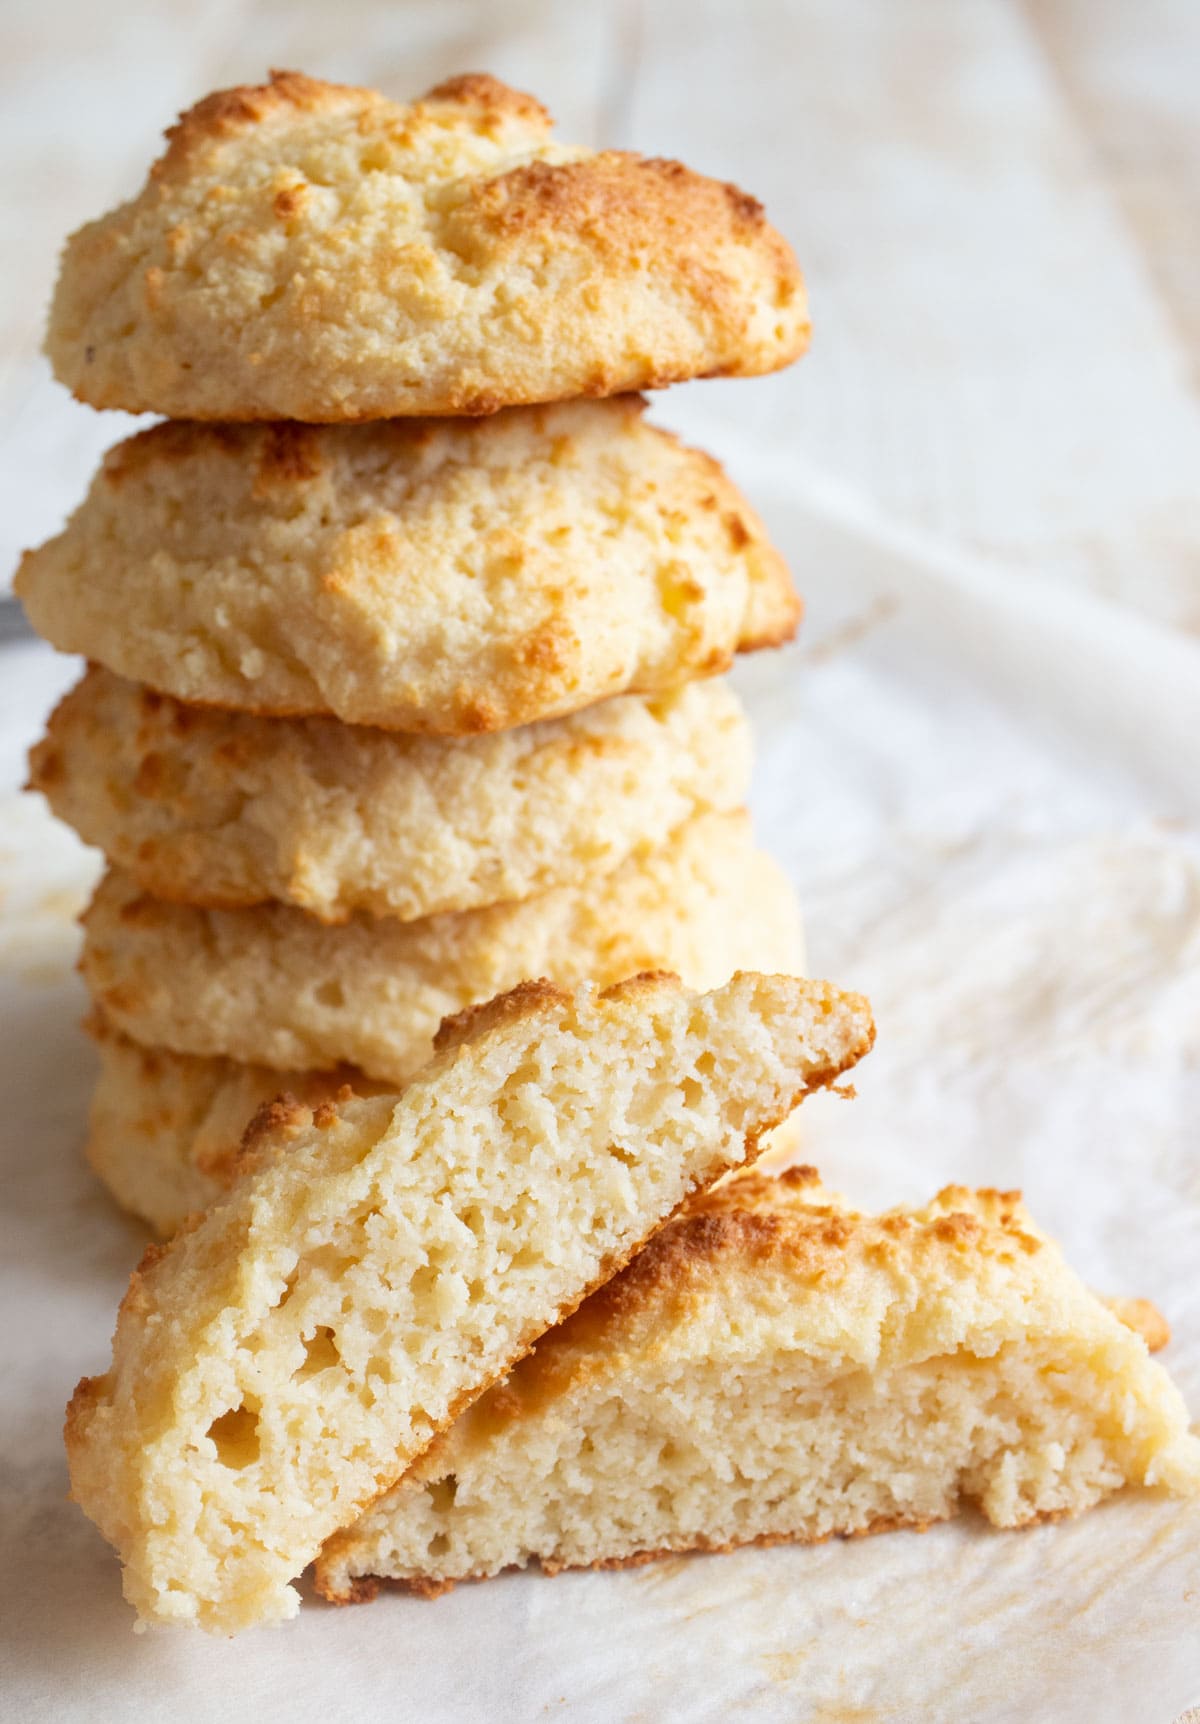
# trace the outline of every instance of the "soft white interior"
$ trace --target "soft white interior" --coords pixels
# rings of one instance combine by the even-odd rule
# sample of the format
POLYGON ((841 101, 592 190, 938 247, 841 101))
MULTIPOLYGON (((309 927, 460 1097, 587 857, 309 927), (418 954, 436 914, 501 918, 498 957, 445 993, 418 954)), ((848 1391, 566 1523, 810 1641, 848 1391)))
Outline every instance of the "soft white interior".
POLYGON ((1066 1335, 1009 1343, 986 1359, 965 1350, 879 1373, 844 1360, 794 1351, 736 1365, 648 1360, 635 1372, 609 1373, 535 1416, 502 1425, 483 1441, 457 1446, 454 1471, 402 1481, 331 1553, 326 1583, 335 1592, 360 1575, 439 1581, 487 1575, 538 1559, 550 1565, 587 1565, 661 1551, 715 1548, 762 1538, 816 1539, 885 1525, 945 1518, 970 1501, 998 1526, 1017 1526, 1040 1514, 1080 1511, 1128 1481, 1146 1482, 1154 1446, 1129 1386, 1106 1384, 1066 1335))

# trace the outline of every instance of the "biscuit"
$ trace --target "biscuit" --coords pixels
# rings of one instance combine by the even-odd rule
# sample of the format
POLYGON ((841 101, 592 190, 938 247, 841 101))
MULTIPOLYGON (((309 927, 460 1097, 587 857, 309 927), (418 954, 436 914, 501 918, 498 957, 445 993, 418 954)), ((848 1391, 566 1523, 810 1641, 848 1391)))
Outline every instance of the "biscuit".
MULTIPOLYGON (((93 1091, 84 1153, 92 1170, 119 1205, 149 1224, 163 1240, 229 1190, 240 1167, 238 1152, 249 1121, 261 1106, 287 1094, 311 1107, 352 1095, 377 1095, 383 1086, 353 1065, 336 1065, 332 1071, 278 1072, 269 1065, 242 1065, 240 1060, 204 1059, 195 1053, 172 1053, 170 1048, 149 1048, 128 1039, 96 1009, 85 1024, 100 1054, 100 1075, 93 1091)), ((762 1141, 762 1160, 776 1165, 795 1161, 800 1143, 800 1117, 795 1113, 762 1141)), ((1122 1322, 1133 1322, 1133 1305, 1145 1311, 1144 1324, 1162 1324, 1162 1318, 1145 1299, 1121 1310, 1122 1322)))
POLYGON ((221 1058, 202 1058, 142 1045, 117 1032, 100 1012, 93 1013, 87 1025, 97 1044, 101 1071, 92 1097, 85 1154, 89 1163, 118 1203, 167 1237, 192 1214, 204 1210, 229 1187, 236 1173, 239 1147, 249 1121, 262 1105, 286 1094, 310 1108, 354 1094, 375 1095, 381 1086, 349 1065, 321 1071, 282 1071, 221 1058))
POLYGON ((80 1383, 67 1413, 66 1438, 73 1496, 117 1548, 125 1565, 125 1592, 143 1619, 194 1624, 222 1633, 294 1615, 300 1600, 291 1584, 334 1531, 354 1521, 452 1419, 590 1291, 615 1273, 653 1230, 694 1191, 757 1152, 758 1139, 813 1088, 829 1084, 869 1048, 873 1033, 867 1002, 821 983, 743 974, 709 996, 689 994, 672 977, 638 977, 603 994, 530 983, 446 1026, 438 1054, 401 1094, 304 1107, 295 1102, 267 1108, 246 1139, 247 1166, 226 1197, 165 1247, 153 1247, 132 1279, 119 1313, 110 1371, 80 1383))
POLYGON ((159 425, 110 450, 86 498, 63 532, 23 559, 15 583, 34 628, 57 646, 183 700, 279 716, 330 713, 348 722, 418 732, 471 735, 564 714, 620 692, 655 693, 727 669, 735 653, 791 638, 800 610, 785 566, 750 507, 714 461, 646 423, 637 399, 517 411, 485 423, 456 420, 337 428, 159 425))
POLYGON ((929 1206, 864 1216, 817 1186, 812 1169, 793 1169, 778 1179, 735 1173, 665 1226, 619 1276, 597 1292, 444 1433, 358 1524, 331 1537, 316 1565, 318 1590, 339 1603, 372 1597, 382 1577, 424 1594, 535 1562, 545 1570, 635 1564, 674 1553, 928 1526, 975 1504, 995 1527, 1013 1528, 1086 1509, 1125 1484, 1200 1494, 1200 1448, 1178 1391, 1144 1346, 1076 1277, 1012 1194, 947 1187, 929 1206))
POLYGON ((588 979, 604 985, 642 969, 673 969, 694 986, 714 986, 741 968, 802 968, 793 891, 773 860, 754 848, 748 818, 741 814, 699 816, 678 831, 667 845, 612 872, 516 903, 407 922, 358 916, 332 928, 287 905, 208 911, 151 899, 117 869, 105 875, 84 918, 85 936, 80 968, 92 996, 116 1026, 137 1041, 198 1055, 221 1055, 283 1069, 322 1068, 348 1062, 381 1079, 403 1082, 425 1058, 440 1019, 527 978, 542 976, 565 985, 588 979))
POLYGON ((270 719, 187 706, 93 666, 59 706, 30 758, 31 787, 43 791, 52 810, 156 897, 211 907, 238 907, 278 899, 332 923, 359 911, 407 920, 524 898, 586 876, 601 875, 665 842, 673 829, 697 814, 735 809, 743 802, 750 778, 750 736, 739 702, 721 678, 657 697, 623 696, 565 718, 472 739, 414 738, 323 718, 270 719))
POLYGON ((181 117, 139 196, 77 232, 67 244, 51 312, 47 348, 56 376, 89 405, 189 419, 342 421, 408 415, 486 414, 506 405, 615 394, 703 375, 750 375, 776 370, 801 355, 810 332, 803 283, 792 253, 750 196, 669 161, 557 145, 541 104, 487 76, 456 77, 405 108, 367 91, 276 72, 268 85, 217 91, 181 117))
MULTIPOLYGON (((283 1071, 224 1058, 188 1055, 136 1042, 117 1031, 97 1009, 85 1025, 97 1044, 101 1070, 92 1096, 85 1152, 89 1164, 118 1204, 150 1225, 161 1237, 169 1237, 192 1215, 209 1207, 238 1176, 240 1143, 250 1119, 261 1106, 285 1094, 315 1109, 322 1101, 342 1099, 346 1094, 375 1095, 383 1086, 350 1065, 316 1071, 283 1071)), ((763 1162, 795 1161, 800 1142, 799 1117, 795 1115, 762 1139, 763 1162)), ((1163 1321, 1148 1302, 1135 1302, 1146 1307, 1145 1323, 1163 1321)))

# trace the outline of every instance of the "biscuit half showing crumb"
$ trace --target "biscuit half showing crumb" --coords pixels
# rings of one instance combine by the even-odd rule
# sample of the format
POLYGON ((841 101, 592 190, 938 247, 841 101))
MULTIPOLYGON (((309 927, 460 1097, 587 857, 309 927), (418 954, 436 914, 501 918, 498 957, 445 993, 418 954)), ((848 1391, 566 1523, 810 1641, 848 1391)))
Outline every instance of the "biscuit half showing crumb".
POLYGON ((110 1371, 81 1383, 66 1414, 72 1495, 116 1547, 125 1566, 125 1593, 144 1621, 194 1623, 221 1633, 294 1615, 300 1599, 291 1584, 334 1532, 354 1522, 444 1428, 589 1292, 609 1278, 689 1195, 757 1153, 759 1140, 814 1088, 829 1085, 868 1050, 874 1034, 867 1002, 822 983, 744 973, 709 995, 690 994, 672 977, 639 977, 600 994, 532 982, 443 1026, 437 1055, 399 1095, 267 1107, 247 1136, 243 1174, 208 1214, 145 1257, 120 1307, 110 1371))
POLYGON ((807 346, 809 322, 802 278, 792 253, 751 196, 672 161, 559 145, 540 103, 486 75, 454 77, 405 107, 376 93, 277 71, 266 85, 216 91, 183 115, 138 196, 76 232, 65 247, 46 345, 57 377, 89 405, 189 419, 346 421, 406 415, 487 414, 507 405, 620 393, 703 375, 753 375, 785 367, 807 346))
POLYGON ((1192 1495, 1200 1490, 1200 1448, 1179 1393, 1143 1342, 1080 1282, 1013 1194, 949 1187, 924 1208, 864 1216, 819 1187, 812 1169, 794 1169, 777 1179, 737 1174, 697 1200, 444 1433, 358 1524, 333 1536, 316 1564, 319 1590, 338 1603, 372 1597, 383 1579, 425 1594, 536 1562, 545 1570, 635 1564, 668 1554, 927 1526, 974 1504, 995 1527, 1011 1528, 1083 1510, 1127 1484, 1192 1495))
POLYGON ((755 847, 747 817, 739 813, 693 818, 660 849, 606 874, 514 903, 406 922, 356 915, 340 926, 328 926, 292 906, 273 904, 241 910, 205 910, 150 898, 119 870, 108 871, 85 914, 81 971, 96 1003, 119 1029, 145 1045, 296 1070, 352 1063, 376 1078, 402 1083, 426 1059, 441 1018, 536 975, 567 985, 588 979, 604 986, 643 969, 670 969, 695 986, 715 986, 740 968, 803 969, 798 913, 792 888, 773 860, 755 847))
POLYGON ((279 900, 332 923, 358 911, 406 920, 522 899, 583 877, 599 876, 667 841, 671 832, 695 815, 739 808, 749 787, 751 746, 748 726, 736 696, 722 678, 693 684, 659 697, 624 696, 563 719, 471 739, 415 738, 326 719, 267 719, 188 706, 94 666, 59 705, 30 757, 30 786, 43 792, 54 812, 156 897, 221 909, 279 900))
MULTIPOLYGON (((169 1237, 193 1215, 209 1207, 232 1183, 239 1173, 241 1141, 248 1122, 260 1107, 286 1093, 313 1109, 323 1101, 378 1094, 384 1086, 350 1065, 327 1070, 283 1071, 219 1057, 206 1058, 140 1044, 118 1032, 97 1009, 85 1025, 97 1044, 101 1068, 91 1101, 85 1153, 88 1163, 120 1206, 148 1223, 161 1237, 169 1237)), ((763 1161, 794 1161, 799 1147, 799 1114, 762 1139, 763 1161)))
POLYGON ((279 716, 331 713, 345 722, 427 734, 468 735, 533 723, 624 692, 656 693, 728 668, 736 652, 779 644, 793 635, 801 609, 787 570, 756 514, 714 460, 645 422, 637 398, 510 412, 490 421, 399 422, 351 427, 158 425, 111 449, 65 530, 23 559, 15 584, 35 629, 54 644, 184 701, 279 716))

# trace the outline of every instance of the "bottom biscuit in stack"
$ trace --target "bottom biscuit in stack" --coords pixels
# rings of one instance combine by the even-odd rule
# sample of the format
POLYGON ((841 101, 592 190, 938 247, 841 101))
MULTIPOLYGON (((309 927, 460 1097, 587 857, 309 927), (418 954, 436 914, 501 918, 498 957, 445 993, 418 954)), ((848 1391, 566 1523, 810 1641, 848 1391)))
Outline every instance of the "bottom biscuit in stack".
POLYGON ((1141 1337, 1081 1283, 1012 1193, 946 1188, 927 1208, 864 1216, 819 1187, 813 1169, 794 1169, 776 1179, 737 1173, 691 1204, 630 1263, 460 1418, 356 1525, 329 1540, 316 1566, 319 1591, 338 1603, 372 1598, 384 1579, 425 1595, 537 1561, 544 1570, 631 1565, 674 1553, 928 1526, 974 1503, 994 1526, 1011 1528, 1084 1510, 1125 1484, 1200 1494, 1200 1447, 1180 1395, 1141 1337))

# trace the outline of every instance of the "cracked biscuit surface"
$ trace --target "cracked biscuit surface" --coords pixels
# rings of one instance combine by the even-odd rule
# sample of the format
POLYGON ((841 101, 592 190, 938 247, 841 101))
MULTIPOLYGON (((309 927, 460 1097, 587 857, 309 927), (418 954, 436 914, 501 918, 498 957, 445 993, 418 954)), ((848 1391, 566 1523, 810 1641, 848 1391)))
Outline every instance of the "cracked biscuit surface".
POLYGON ((795 631, 800 609, 786 567, 755 514, 715 461, 646 423, 637 398, 514 411, 484 423, 460 420, 343 427, 160 425, 110 449, 85 499, 62 533, 23 558, 15 584, 35 628, 55 645, 181 700, 271 715, 332 714, 347 722, 405 731, 460 735, 503 729, 574 711, 621 692, 657 693, 726 669, 737 652, 782 643, 795 631))
POLYGON ((267 1108, 246 1137, 242 1175, 205 1216, 144 1258, 120 1306, 110 1370, 80 1383, 67 1412, 66 1439, 73 1496, 120 1552, 127 1596, 144 1620, 194 1624, 222 1633, 294 1615, 300 1601, 292 1584, 332 1532, 354 1521, 455 1416, 596 1286, 607 1280, 690 1194, 757 1153, 759 1140, 811 1090, 830 1084, 869 1049, 874 1031, 867 1002, 822 983, 744 973, 709 995, 692 995, 672 977, 637 977, 601 994, 532 982, 443 1026, 438 1053, 399 1095, 267 1108))
POLYGON ((403 1081, 425 1060, 440 1018, 533 976, 568 985, 587 979, 604 985, 641 969, 672 969, 695 986, 717 985, 741 968, 802 967, 799 921, 793 890, 775 862, 755 848, 748 818, 742 813, 695 817, 649 856, 633 858, 611 873, 513 903, 406 922, 360 915, 332 928, 290 906, 274 904, 239 910, 208 910, 151 899, 119 870, 109 870, 85 915, 81 971, 95 1001, 118 1029, 146 1045, 288 1069, 324 1068, 348 1061, 381 1080, 403 1081))
POLYGON ((738 808, 749 786, 751 738, 739 703, 725 681, 714 678, 659 697, 622 696, 568 717, 473 739, 416 738, 322 718, 272 719, 187 706, 94 666, 60 704, 30 758, 31 786, 42 791, 54 812, 156 897, 217 908, 281 900, 331 923, 360 911, 407 920, 521 899, 583 877, 604 874, 665 842, 672 831, 697 814, 738 808))
POLYGON ((753 375, 786 366, 805 349, 809 328, 803 282, 792 254, 753 198, 673 162, 557 145, 541 104, 483 74, 452 79, 410 106, 287 71, 263 86, 217 91, 182 116, 140 195, 78 231, 67 244, 50 316, 47 347, 57 377, 90 405, 188 419, 345 421, 408 415, 486 414, 508 405, 621 393, 703 375, 753 375))
POLYGON ((975 1504, 995 1527, 1016 1527, 1083 1510, 1126 1484, 1200 1493, 1200 1448, 1178 1391, 1135 1334, 1080 1282, 1013 1193, 947 1187, 927 1206, 866 1216, 820 1187, 813 1169, 795 1168, 776 1179, 738 1172, 695 1200, 660 1231, 619 1277, 606 1284, 443 1433, 390 1492, 327 1544, 316 1566, 318 1590, 339 1603, 372 1598, 383 1579, 427 1595, 513 1567, 621 1566, 681 1552, 927 1526, 975 1504))

